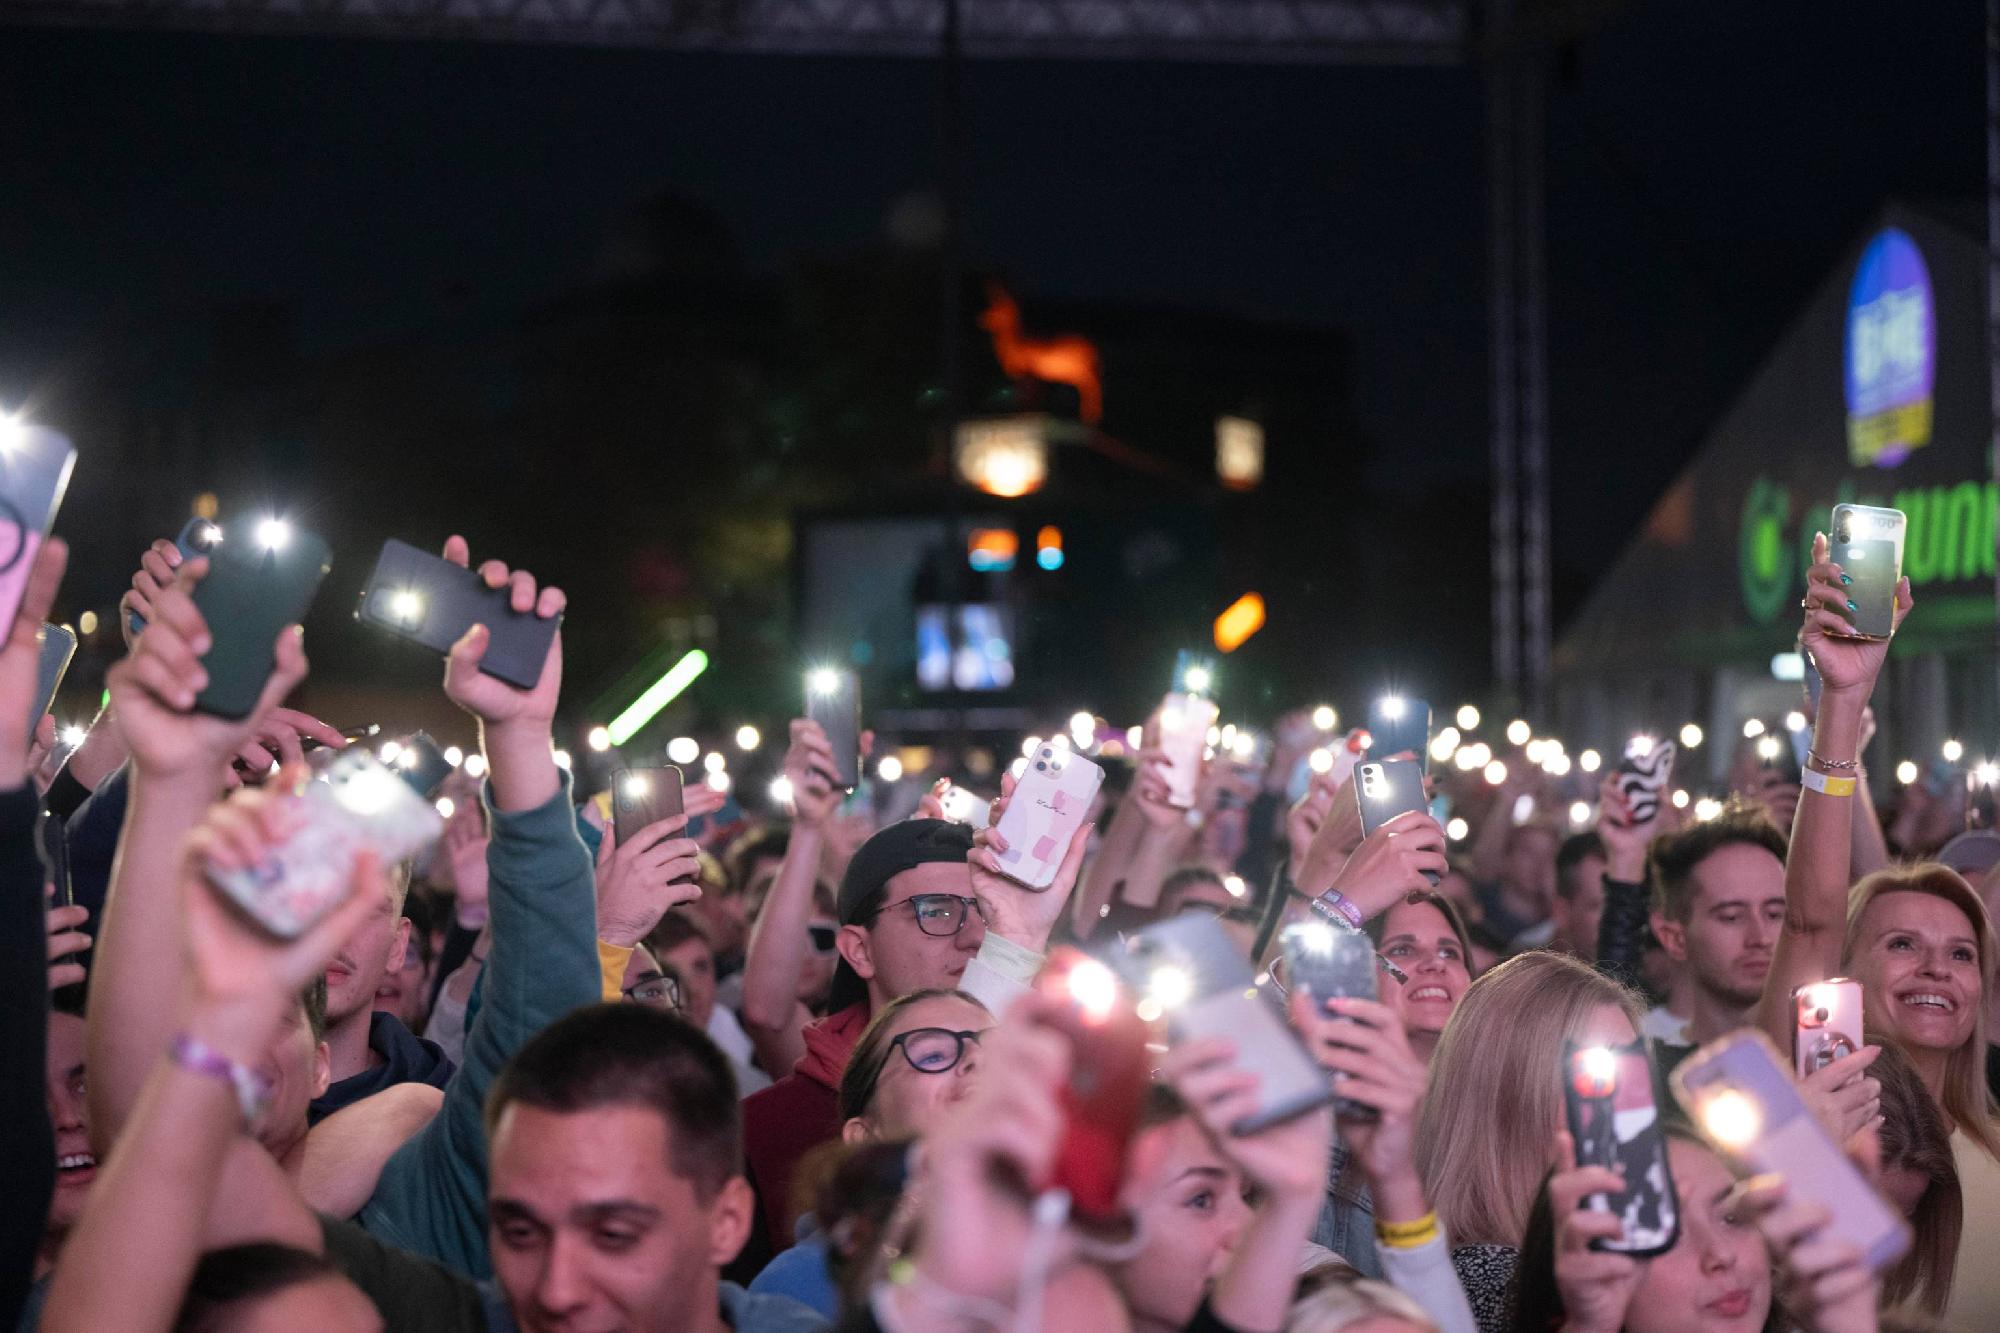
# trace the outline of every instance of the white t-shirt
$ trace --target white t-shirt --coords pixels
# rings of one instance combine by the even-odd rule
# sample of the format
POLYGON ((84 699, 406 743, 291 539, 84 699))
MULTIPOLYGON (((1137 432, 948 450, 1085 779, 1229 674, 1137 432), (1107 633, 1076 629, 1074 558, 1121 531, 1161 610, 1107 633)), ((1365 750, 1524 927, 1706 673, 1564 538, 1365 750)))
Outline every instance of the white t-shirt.
POLYGON ((719 1003, 713 1009, 706 1032, 730 1060, 737 1078, 740 1096, 746 1096, 770 1086, 773 1080, 769 1075, 754 1065, 754 1047, 733 1011, 719 1003))
POLYGON ((1647 1011, 1638 1028, 1642 1036, 1667 1044, 1686 1046, 1692 1044, 1688 1032, 1688 1020, 1674 1014, 1662 1004, 1647 1011))

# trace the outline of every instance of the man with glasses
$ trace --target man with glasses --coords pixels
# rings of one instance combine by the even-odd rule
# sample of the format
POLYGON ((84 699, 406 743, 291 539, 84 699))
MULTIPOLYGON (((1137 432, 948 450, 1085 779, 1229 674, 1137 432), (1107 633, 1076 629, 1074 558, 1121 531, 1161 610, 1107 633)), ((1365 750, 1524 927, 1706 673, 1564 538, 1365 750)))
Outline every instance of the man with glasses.
POLYGON ((849 863, 837 900, 839 964, 833 976, 827 1016, 804 1029, 807 1052, 790 1074, 744 1101, 747 1172, 759 1195, 765 1236, 774 1252, 792 1244, 797 1214, 792 1206, 792 1179, 804 1154, 840 1135, 838 1087, 849 1056, 872 1015, 899 997, 930 989, 963 990, 998 1015, 1032 980, 1075 877, 1075 855, 1048 893, 1030 893, 993 872, 967 827, 941 820, 909 819, 880 830, 864 843, 849 863))

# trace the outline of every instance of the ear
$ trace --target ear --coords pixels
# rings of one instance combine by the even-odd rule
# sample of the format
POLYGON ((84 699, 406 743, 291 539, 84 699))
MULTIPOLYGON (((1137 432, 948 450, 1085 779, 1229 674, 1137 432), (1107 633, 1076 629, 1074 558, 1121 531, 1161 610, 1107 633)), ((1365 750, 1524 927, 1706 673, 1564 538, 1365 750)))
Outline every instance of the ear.
POLYGON ((727 1180, 709 1207, 710 1264, 719 1269, 733 1262, 747 1241, 755 1215, 755 1202, 750 1186, 743 1176, 737 1175, 727 1180))
POLYGON ((852 1146, 866 1142, 871 1135, 866 1122, 862 1117, 853 1117, 844 1122, 841 1128, 841 1139, 844 1144, 852 1146))
POLYGON ((387 963, 387 971, 393 973, 401 971, 406 955, 413 922, 406 916, 398 917, 398 924, 392 935, 387 963))
POLYGON ((1653 911, 1649 918, 1653 931, 1670 959, 1678 963, 1685 963, 1687 959, 1686 930, 1685 924, 1673 921, 1658 911, 1653 911))
POLYGON ((873 978, 876 970, 872 960, 872 941, 868 928, 850 924, 841 927, 836 937, 836 947, 843 960, 847 962, 857 975, 865 981, 873 978))
POLYGON ((330 1048, 326 1042, 322 1041, 315 1045, 311 1088, 313 1099, 317 1099, 326 1093, 330 1085, 330 1048))

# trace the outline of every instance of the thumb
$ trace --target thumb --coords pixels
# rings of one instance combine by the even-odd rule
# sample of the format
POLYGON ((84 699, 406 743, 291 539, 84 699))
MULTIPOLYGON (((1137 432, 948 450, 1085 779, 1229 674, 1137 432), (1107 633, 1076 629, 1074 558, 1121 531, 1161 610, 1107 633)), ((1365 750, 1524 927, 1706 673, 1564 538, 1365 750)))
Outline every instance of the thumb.
POLYGON ((280 631, 274 647, 275 667, 260 696, 254 716, 262 717, 279 704, 305 679, 310 667, 303 648, 303 626, 291 625, 280 631))
POLYGON ((490 639, 490 632, 484 624, 475 624, 453 645, 448 655, 449 663, 463 668, 477 669, 482 661, 490 639))

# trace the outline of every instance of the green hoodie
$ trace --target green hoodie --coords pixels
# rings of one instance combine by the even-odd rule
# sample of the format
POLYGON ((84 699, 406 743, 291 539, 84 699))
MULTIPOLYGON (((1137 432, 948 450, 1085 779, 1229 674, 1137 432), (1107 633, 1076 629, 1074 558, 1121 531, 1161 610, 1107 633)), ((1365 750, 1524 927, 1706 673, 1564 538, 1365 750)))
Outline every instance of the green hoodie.
POLYGON ((537 809, 509 814, 492 809, 490 786, 484 795, 490 818, 489 899, 492 943, 482 977, 483 1001, 465 1043, 465 1059, 445 1088, 441 1109, 431 1122, 392 1156, 356 1220, 372 1236, 390 1245, 432 1259, 478 1280, 491 1276, 486 1205, 487 1148, 482 1116, 486 1094, 505 1062, 537 1032, 574 1009, 600 1001, 593 860, 578 836, 566 773, 557 794, 537 809))

